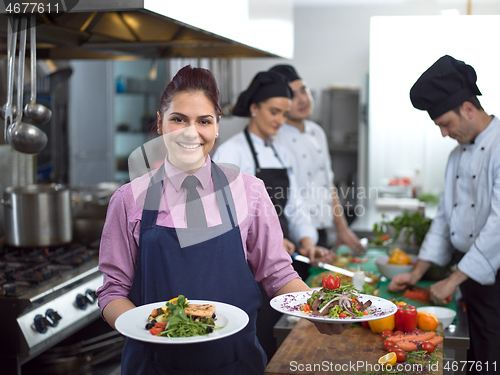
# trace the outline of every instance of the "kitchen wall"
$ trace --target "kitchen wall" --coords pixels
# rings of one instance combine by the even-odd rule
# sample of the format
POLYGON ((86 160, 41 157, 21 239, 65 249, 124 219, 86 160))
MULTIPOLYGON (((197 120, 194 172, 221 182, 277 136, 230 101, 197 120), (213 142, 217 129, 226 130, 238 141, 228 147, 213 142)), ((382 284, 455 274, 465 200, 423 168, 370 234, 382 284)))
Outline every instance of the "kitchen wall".
MULTIPOLYGON (((241 76, 235 84, 238 92, 245 88, 257 71, 265 70, 277 63, 288 62, 295 66, 303 78, 308 82, 316 99, 316 107, 312 118, 320 122, 321 106, 320 91, 331 86, 363 88, 363 84, 369 71, 370 47, 370 18, 376 16, 440 15, 442 11, 449 14, 451 9, 455 9, 462 15, 467 14, 467 0, 422 0, 416 1, 392 0, 360 0, 352 1, 334 0, 332 5, 314 5, 328 2, 319 0, 308 1, 296 0, 294 19, 295 35, 294 58, 290 60, 278 59, 244 59, 238 62, 237 70, 241 71, 241 76)), ((398 139, 398 150, 411 150, 422 158, 422 176, 427 190, 432 191, 441 189, 444 183, 444 169, 446 160, 431 164, 423 162, 433 156, 432 151, 420 145, 415 149, 412 135, 398 139), (432 178, 427 177, 428 172, 427 167, 432 168, 432 178)), ((471 15, 485 15, 500 14, 500 1, 480 0, 472 2, 471 15)), ((241 129, 246 121, 238 118, 226 119, 221 122, 221 139, 241 129)), ((413 159, 406 165, 396 165, 393 170, 384 170, 387 178, 401 170, 413 171, 417 163, 413 159)), ((378 152, 385 155, 386 159, 399 158, 391 153, 391 146, 385 145, 376 151, 370 150, 371 154, 378 152)), ((370 186, 380 184, 380 176, 371 177, 370 186)), ((449 145, 448 140, 442 140, 445 148, 449 145)), ((370 168, 380 168, 376 164, 370 168)))

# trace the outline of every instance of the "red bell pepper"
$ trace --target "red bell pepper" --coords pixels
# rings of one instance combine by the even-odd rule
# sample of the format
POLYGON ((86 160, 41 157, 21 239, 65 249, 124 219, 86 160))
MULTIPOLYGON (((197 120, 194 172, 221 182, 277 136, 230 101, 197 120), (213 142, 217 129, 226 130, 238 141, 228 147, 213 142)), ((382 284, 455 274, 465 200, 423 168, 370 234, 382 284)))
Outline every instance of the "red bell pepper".
POLYGON ((395 315, 395 330, 399 330, 405 332, 413 332, 417 327, 417 309, 413 306, 407 304, 403 305, 402 304, 397 306, 397 311, 395 315))

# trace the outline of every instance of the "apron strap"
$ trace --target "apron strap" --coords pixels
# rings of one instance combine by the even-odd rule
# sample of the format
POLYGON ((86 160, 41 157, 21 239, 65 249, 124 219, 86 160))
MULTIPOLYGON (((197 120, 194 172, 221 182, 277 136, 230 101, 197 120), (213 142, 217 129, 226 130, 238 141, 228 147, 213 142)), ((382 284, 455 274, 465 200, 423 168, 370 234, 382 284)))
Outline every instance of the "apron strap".
POLYGON ((254 160, 255 166, 255 174, 260 173, 260 165, 258 161, 257 154, 254 147, 253 143, 251 140, 250 135, 248 129, 248 125, 244 130, 244 132, 247 142, 248 143, 254 160))

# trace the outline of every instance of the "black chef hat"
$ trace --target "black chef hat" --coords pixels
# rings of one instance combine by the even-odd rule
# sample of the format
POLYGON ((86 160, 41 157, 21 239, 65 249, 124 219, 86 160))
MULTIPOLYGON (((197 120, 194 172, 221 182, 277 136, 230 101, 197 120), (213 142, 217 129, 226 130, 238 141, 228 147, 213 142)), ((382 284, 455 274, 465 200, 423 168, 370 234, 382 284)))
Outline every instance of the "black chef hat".
POLYGON ((288 78, 289 82, 293 82, 293 81, 301 79, 294 68, 290 65, 276 65, 269 70, 273 71, 281 74, 288 78))
POLYGON ((410 98, 412 103, 415 108, 423 110, 427 110, 430 116, 433 120, 460 105, 465 101, 474 96, 481 94, 476 84, 477 76, 473 67, 448 55, 445 55, 439 59, 421 75, 410 90, 410 98))
POLYGON ((283 97, 292 98, 292 92, 288 84, 288 79, 284 76, 276 72, 268 71, 266 72, 259 72, 253 79, 249 87, 240 94, 236 104, 233 109, 232 113, 237 116, 248 117, 250 116, 250 105, 254 103, 258 103, 263 101, 272 97, 283 97))

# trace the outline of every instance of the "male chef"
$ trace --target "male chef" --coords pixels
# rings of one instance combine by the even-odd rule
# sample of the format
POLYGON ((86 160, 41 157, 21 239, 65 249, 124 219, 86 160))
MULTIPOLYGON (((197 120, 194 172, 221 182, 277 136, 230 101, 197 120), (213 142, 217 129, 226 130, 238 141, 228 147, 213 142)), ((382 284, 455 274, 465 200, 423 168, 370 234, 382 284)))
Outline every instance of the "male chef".
POLYGON ((295 193, 300 194, 300 198, 306 201, 311 220, 317 229, 319 237, 318 246, 329 247, 327 240, 327 229, 335 224, 337 232, 337 247, 341 244, 345 244, 357 252, 362 252, 364 249, 358 238, 349 227, 344 215, 344 211, 339 201, 336 189, 333 183, 334 174, 331 167, 330 155, 325 133, 319 124, 307 119, 312 115, 313 101, 310 90, 291 65, 277 65, 269 69, 284 75, 289 81, 289 85, 293 92, 292 105, 285 124, 279 130, 273 141, 293 151, 294 159, 294 173, 297 177, 298 189, 295 193))
POLYGON ((449 157, 445 175, 445 190, 438 212, 422 245, 415 268, 409 273, 395 276, 387 288, 392 291, 397 291, 416 283, 433 263, 442 266, 447 265, 454 256, 457 262, 457 268, 449 277, 432 285, 430 289, 432 301, 442 304, 459 286, 466 304, 469 325, 470 345, 467 358, 472 366, 467 365, 469 374, 495 373, 500 361, 500 266, 500 123, 498 118, 485 112, 476 97, 481 94, 476 84, 476 73, 473 67, 446 54, 423 73, 410 90, 410 99, 415 108, 427 111, 433 121, 439 128, 443 137, 448 136, 456 140, 458 144, 449 157))

